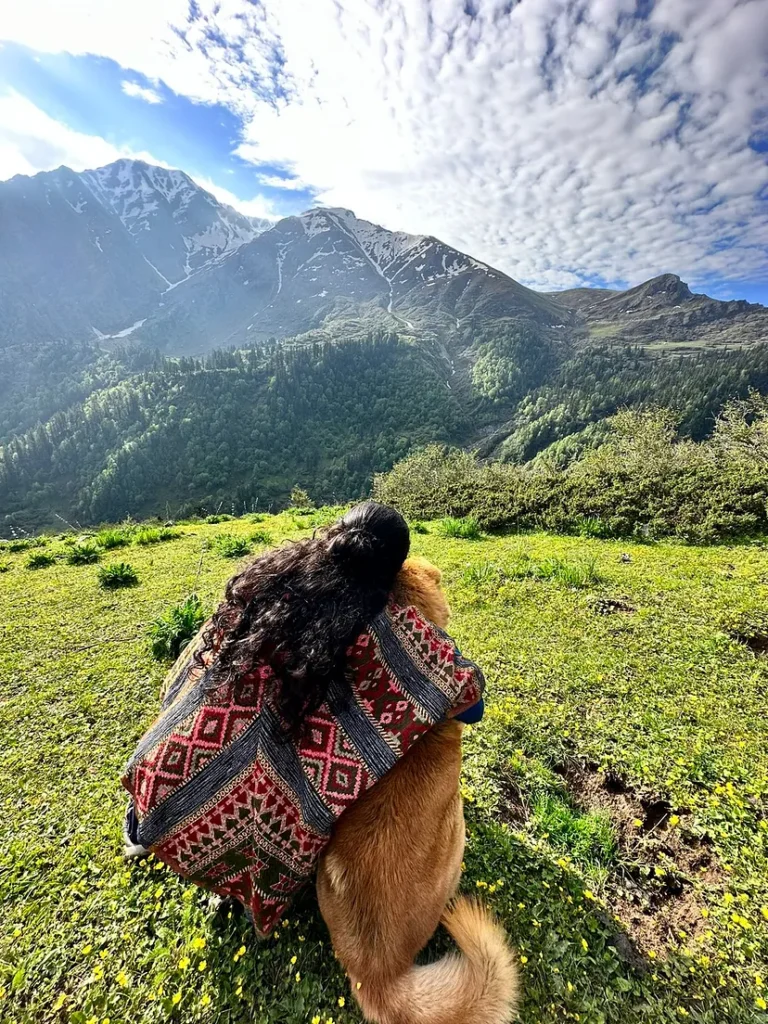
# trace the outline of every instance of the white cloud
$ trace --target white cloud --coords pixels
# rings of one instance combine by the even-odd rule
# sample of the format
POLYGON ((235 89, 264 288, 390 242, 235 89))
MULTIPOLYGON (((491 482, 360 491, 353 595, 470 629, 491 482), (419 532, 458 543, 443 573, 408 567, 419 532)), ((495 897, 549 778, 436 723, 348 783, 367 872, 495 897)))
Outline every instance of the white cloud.
POLYGON ((768 186, 766 159, 746 145, 751 132, 766 129, 765 81, 768 26, 763 0, 657 0, 647 21, 636 17, 636 0, 523 0, 512 7, 504 0, 476 0, 477 17, 468 17, 464 0, 266 0, 258 7, 244 0, 201 0, 191 9, 184 0, 134 0, 130 20, 100 0, 61 5, 58 0, 29 0, 4 11, 0 35, 39 49, 99 53, 198 102, 223 103, 243 120, 240 157, 272 164, 321 192, 321 198, 391 227, 433 233, 537 287, 565 287, 587 274, 630 283, 669 269, 691 279, 757 277, 768 271, 768 203, 759 196, 768 186))
POLYGON ((133 157, 161 164, 150 154, 116 146, 100 137, 79 132, 52 118, 27 99, 15 92, 0 95, 0 181, 18 174, 33 174, 39 171, 55 169, 63 164, 77 171, 102 165, 122 157, 133 157))
POLYGON ((256 177, 260 184, 267 187, 288 190, 304 191, 309 189, 313 186, 299 178, 293 177, 281 177, 277 175, 260 174, 256 177))
POLYGON ((262 196, 258 195, 249 200, 242 200, 229 190, 217 184, 210 179, 196 174, 189 174, 195 182, 210 193, 221 202, 231 206, 245 215, 271 221, 276 221, 284 215, 277 212, 269 201, 262 196))
POLYGON ((144 87, 137 83, 129 80, 124 80, 121 84, 122 90, 125 94, 131 97, 138 98, 152 105, 161 104, 163 99, 158 92, 151 88, 144 87))

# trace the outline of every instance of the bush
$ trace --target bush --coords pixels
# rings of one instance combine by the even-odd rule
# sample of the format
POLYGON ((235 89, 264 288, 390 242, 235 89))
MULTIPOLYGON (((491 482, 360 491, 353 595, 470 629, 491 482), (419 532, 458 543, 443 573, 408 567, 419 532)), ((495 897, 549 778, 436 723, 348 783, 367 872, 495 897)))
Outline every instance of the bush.
POLYGON ((118 563, 114 563, 101 567, 98 572, 98 580, 100 585, 106 589, 115 589, 123 587, 129 587, 138 584, 139 578, 134 568, 129 563, 122 562, 118 563))
POLYGON ((410 532, 417 534, 427 534, 428 530, 425 524, 421 520, 417 520, 410 524, 410 532))
POLYGON ((7 546, 8 551, 12 553, 17 553, 28 549, 33 546, 34 546, 30 540, 24 539, 23 540, 19 539, 19 540, 10 541, 7 546))
POLYGON ((28 569, 35 570, 47 567, 53 564, 56 560, 54 556, 44 553, 34 553, 27 560, 26 565, 28 569))
POLYGON ((213 541, 214 547, 222 557, 231 558, 236 558, 244 556, 250 552, 250 543, 246 538, 228 534, 220 534, 215 536, 213 541))
POLYGON ((474 515, 461 518, 447 517, 440 524, 439 529, 442 536, 446 537, 466 539, 478 539, 482 536, 478 520, 474 515))
POLYGON ((0 573, 8 572, 12 568, 12 564, 8 561, 0 561, 0 573))
POLYGON ((100 557, 100 552, 95 543, 88 541, 83 541, 72 546, 67 553, 67 562, 72 565, 87 564, 91 564, 97 562, 100 557))
POLYGON ((105 529, 100 531, 95 535, 94 540, 97 544, 105 550, 111 550, 126 546, 130 543, 130 536, 127 531, 120 529, 105 529))
POLYGON ((152 655, 159 660, 175 660, 197 633, 205 620, 202 604, 198 596, 194 592, 155 620, 150 627, 149 633, 152 655))
POLYGON ((213 514, 205 517, 203 521, 207 524, 219 524, 233 520, 233 516, 229 514, 213 514))
POLYGON ((169 528, 154 528, 146 527, 138 530, 134 536, 135 543, 142 546, 150 545, 175 539, 180 536, 180 531, 169 528))
POLYGON ((648 539, 667 536, 694 543, 709 543, 764 532, 768 527, 768 454, 768 401, 753 397, 747 405, 729 406, 710 441, 697 443, 677 438, 674 416, 669 411, 623 412, 606 423, 607 437, 599 446, 585 449, 563 469, 543 461, 534 467, 493 463, 480 465, 470 454, 433 445, 399 462, 389 474, 375 477, 374 498, 395 506, 408 518, 474 517, 481 529, 540 528, 589 536, 636 536, 648 539))
POLYGON ((262 545, 270 545, 272 542, 272 535, 266 530, 261 529, 252 532, 249 536, 249 541, 252 543, 262 545))

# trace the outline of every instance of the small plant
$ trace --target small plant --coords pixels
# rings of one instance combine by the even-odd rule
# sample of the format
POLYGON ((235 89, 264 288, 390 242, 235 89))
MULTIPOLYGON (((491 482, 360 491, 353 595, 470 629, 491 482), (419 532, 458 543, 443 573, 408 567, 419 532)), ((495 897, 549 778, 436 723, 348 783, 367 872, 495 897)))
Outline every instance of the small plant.
POLYGON ((114 563, 101 567, 98 572, 98 579, 100 586, 106 589, 116 589, 124 587, 129 587, 138 584, 139 578, 134 568, 129 563, 123 562, 118 563, 114 563))
POLYGON ((177 539, 181 536, 181 531, 168 527, 162 527, 159 532, 159 539, 161 542, 165 542, 177 539))
POLYGON ((235 517, 229 514, 213 514, 205 517, 203 521, 207 524, 218 524, 230 521, 235 517))
POLYGON ((55 563, 55 557, 46 553, 38 552, 38 553, 31 554, 26 563, 27 569, 35 570, 47 567, 55 563))
POLYGON ((12 553, 17 553, 28 549, 33 546, 30 540, 24 539, 19 539, 9 542, 8 547, 8 551, 12 553))
POLYGON ((595 560, 587 560, 580 562, 572 562, 556 557, 544 559, 544 560, 532 569, 532 575, 541 579, 554 580, 566 586, 577 588, 589 586, 598 583, 601 578, 596 568, 595 560))
POLYGON ((479 588, 494 583, 503 581, 503 572, 498 565, 488 561, 470 565, 462 574, 461 578, 463 583, 473 588, 479 588))
POLYGON ((130 537, 128 533, 121 529, 104 529, 96 534, 94 538, 95 542, 105 550, 111 550, 126 546, 130 543, 130 537))
POLYGON ((205 615, 199 597, 193 593, 159 617, 152 624, 149 631, 152 655, 159 660, 175 660, 197 633, 205 620, 205 615))
POLYGON ((9 561, 0 561, 0 573, 4 573, 9 571, 13 567, 9 561))
POLYGON ((244 556, 250 552, 250 543, 245 537, 239 537, 229 534, 219 534, 214 537, 214 546, 217 551, 222 557, 231 558, 236 558, 244 556))
POLYGON ((91 541, 83 541, 72 546, 69 550, 67 556, 67 562, 72 565, 87 564, 91 564, 97 562, 100 557, 100 551, 96 544, 91 541))
POLYGON ((253 531, 249 536, 249 539, 251 543, 262 545, 270 545, 272 542, 272 536, 268 531, 261 529, 253 531))
POLYGON ((481 538, 481 532, 479 523, 476 517, 471 516, 461 518, 449 517, 442 520, 440 527, 440 532, 442 536, 446 537, 475 540, 481 538))
POLYGON ((161 532, 158 528, 145 527, 138 530, 134 536, 134 540, 137 545, 144 546, 148 546, 161 542, 161 532))
POLYGON ((425 524, 421 521, 416 521, 410 524, 410 529, 412 533, 419 534, 427 534, 428 530, 425 524))

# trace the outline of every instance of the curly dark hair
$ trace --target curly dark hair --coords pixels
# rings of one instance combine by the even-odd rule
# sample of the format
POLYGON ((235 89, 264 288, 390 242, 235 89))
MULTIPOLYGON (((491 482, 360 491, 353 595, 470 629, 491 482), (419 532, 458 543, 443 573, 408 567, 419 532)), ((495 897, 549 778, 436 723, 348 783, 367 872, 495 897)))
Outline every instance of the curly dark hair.
POLYGON ((224 598, 203 634, 204 645, 195 656, 201 662, 204 651, 215 651, 208 677, 211 686, 236 682, 260 663, 269 663, 277 679, 279 705, 289 734, 299 733, 305 717, 321 705, 332 681, 343 676, 347 648, 386 604, 397 575, 408 554, 410 543, 409 529, 403 517, 393 508, 369 500, 353 507, 340 520, 306 540, 285 545, 258 558, 228 582, 224 598))

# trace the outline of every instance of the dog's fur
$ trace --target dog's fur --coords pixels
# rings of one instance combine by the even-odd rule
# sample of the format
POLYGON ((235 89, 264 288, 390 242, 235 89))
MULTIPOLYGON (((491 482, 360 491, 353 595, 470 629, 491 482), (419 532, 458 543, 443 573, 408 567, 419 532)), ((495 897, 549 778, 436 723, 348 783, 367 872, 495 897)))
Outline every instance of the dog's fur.
MULTIPOLYGON (((502 931, 481 906, 462 897, 451 904, 459 884, 466 829, 459 787, 462 724, 449 721, 432 730, 374 787, 341 817, 318 869, 317 890, 321 912, 329 928, 336 955, 349 975, 354 993, 367 1020, 381 1024, 505 1024, 513 1018, 517 987, 515 966, 502 931), (427 966, 414 966, 414 958, 430 939, 441 920, 462 951, 427 966)), ((441 571, 424 560, 408 559, 399 575, 393 597, 401 604, 413 604, 436 625, 446 627, 451 612, 440 587, 441 571)))

